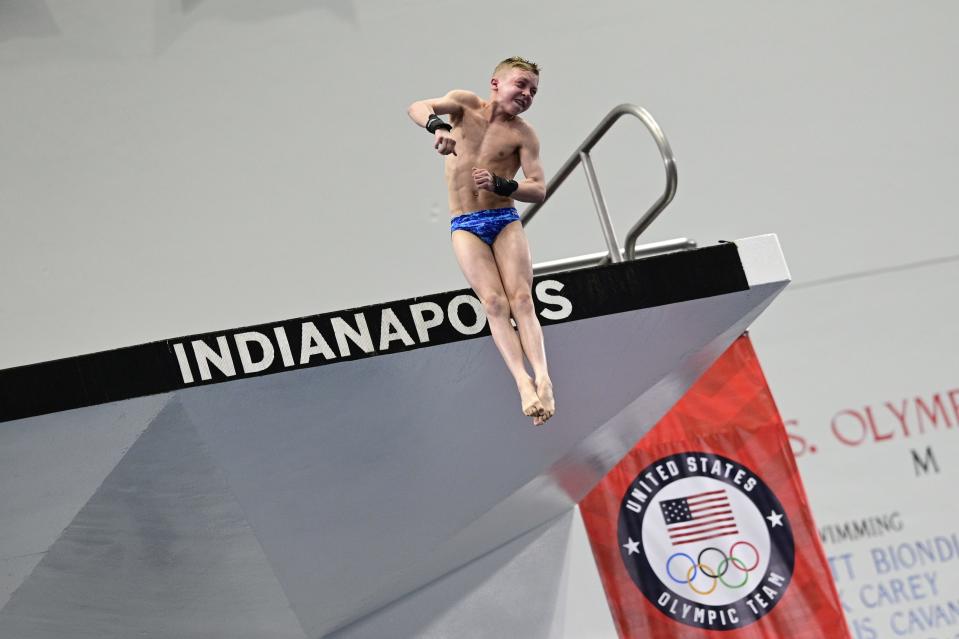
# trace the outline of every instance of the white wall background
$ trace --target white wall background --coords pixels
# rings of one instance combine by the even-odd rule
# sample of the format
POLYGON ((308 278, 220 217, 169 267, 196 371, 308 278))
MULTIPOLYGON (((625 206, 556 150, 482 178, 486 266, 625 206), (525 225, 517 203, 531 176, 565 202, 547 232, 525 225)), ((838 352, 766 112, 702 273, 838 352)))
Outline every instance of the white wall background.
MULTIPOLYGON (((834 409, 959 386, 956 363, 957 189, 959 89, 955 80, 957 3, 941 1, 751 2, 505 2, 350 0, 0 0, 0 368, 181 335, 299 316, 463 286, 449 249, 441 165, 426 134, 409 123, 404 108, 413 100, 464 87, 485 95, 489 73, 498 60, 517 53, 542 63, 541 92, 527 117, 539 131, 546 174, 551 175, 606 112, 621 101, 641 104, 660 121, 677 155, 681 187, 673 204, 647 232, 649 242, 686 235, 703 242, 778 232, 796 284, 755 328, 754 339, 784 413, 814 438, 834 409), (935 315, 923 311, 922 300, 936 300, 935 315)), ((595 164, 621 236, 662 190, 662 168, 640 123, 624 119, 595 152, 595 164)), ((604 247, 583 178, 573 177, 528 229, 537 262, 600 250, 604 247)), ((829 491, 837 465, 802 460, 816 513, 822 520, 845 509, 829 491)), ((594 610, 597 637, 611 631, 605 610, 594 610)), ((866 447, 840 457, 865 466, 866 447)), ((588 614, 572 623, 581 637, 589 634, 588 614)), ((956 453, 954 432, 935 434, 956 453)), ((957 527, 956 514, 940 515, 944 528, 957 527)), ((934 503, 937 488, 920 498, 934 503)))

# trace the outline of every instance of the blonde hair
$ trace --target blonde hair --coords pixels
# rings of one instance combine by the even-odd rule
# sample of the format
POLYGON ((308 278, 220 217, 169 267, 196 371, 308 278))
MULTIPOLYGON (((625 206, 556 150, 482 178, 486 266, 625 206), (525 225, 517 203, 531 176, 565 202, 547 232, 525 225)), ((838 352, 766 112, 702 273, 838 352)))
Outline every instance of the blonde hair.
POLYGON ((535 63, 522 57, 514 56, 501 61, 495 68, 494 71, 494 76, 498 75, 500 72, 510 68, 515 68, 531 72, 538 77, 540 73, 540 67, 535 63))

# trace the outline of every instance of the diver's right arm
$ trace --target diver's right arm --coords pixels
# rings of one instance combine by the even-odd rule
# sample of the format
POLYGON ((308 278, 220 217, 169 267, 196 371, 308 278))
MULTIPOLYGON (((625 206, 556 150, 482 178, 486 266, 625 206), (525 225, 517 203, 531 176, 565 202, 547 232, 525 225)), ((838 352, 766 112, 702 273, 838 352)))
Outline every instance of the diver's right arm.
POLYGON ((478 100, 477 96, 467 91, 454 90, 439 98, 427 99, 414 102, 408 108, 408 116, 420 127, 434 129, 434 148, 442 155, 455 154, 455 147, 456 142, 451 136, 448 124, 439 119, 438 115, 450 115, 452 119, 457 120, 461 118, 465 104, 478 100), (440 120, 439 125, 430 122, 433 118, 440 120))

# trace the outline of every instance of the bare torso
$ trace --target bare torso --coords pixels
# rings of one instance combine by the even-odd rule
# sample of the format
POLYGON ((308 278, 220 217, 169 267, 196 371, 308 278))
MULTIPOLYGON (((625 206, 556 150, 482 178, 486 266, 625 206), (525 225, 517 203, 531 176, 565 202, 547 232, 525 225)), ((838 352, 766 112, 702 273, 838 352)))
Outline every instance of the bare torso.
POLYGON ((476 187, 472 174, 472 168, 487 169, 497 175, 510 179, 514 178, 520 167, 520 147, 530 131, 525 121, 518 117, 507 119, 497 118, 490 122, 491 105, 477 98, 475 104, 464 105, 462 115, 451 119, 453 127, 452 136, 456 142, 456 155, 447 155, 445 161, 445 175, 448 189, 450 213, 454 216, 478 210, 500 208, 513 206, 513 200, 476 187))

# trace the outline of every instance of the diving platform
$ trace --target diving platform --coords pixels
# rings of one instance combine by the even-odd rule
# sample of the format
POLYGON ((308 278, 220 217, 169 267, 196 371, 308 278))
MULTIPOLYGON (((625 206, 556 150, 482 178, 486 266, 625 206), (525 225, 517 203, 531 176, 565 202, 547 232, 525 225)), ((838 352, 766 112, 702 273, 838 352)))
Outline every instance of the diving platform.
POLYGON ((789 274, 776 236, 764 235, 704 247, 538 276, 533 286, 557 398, 557 415, 541 428, 522 415, 516 389, 488 333, 482 307, 467 289, 272 323, 185 337, 0 371, 0 566, 0 636, 28 639, 156 636, 241 638, 350 636, 350 625, 568 513, 788 284, 789 274))

